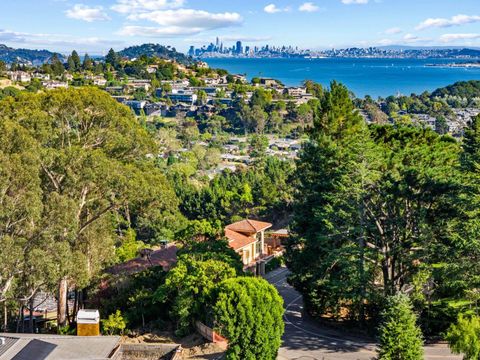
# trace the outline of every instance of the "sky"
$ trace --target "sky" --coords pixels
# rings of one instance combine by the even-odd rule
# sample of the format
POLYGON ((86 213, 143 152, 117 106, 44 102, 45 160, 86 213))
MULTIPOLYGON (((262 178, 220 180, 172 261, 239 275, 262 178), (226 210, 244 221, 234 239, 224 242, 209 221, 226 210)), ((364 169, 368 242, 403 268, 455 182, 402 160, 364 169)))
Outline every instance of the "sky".
POLYGON ((215 41, 217 36, 228 46, 239 40, 248 45, 291 45, 306 49, 316 49, 397 45, 422 46, 461 46, 480 47, 480 0, 259 0, 0 0, 0 43, 17 48, 47 49, 65 53, 74 49, 92 54, 103 54, 112 47, 116 50, 148 42, 172 46, 185 52, 191 44, 197 47, 215 41))

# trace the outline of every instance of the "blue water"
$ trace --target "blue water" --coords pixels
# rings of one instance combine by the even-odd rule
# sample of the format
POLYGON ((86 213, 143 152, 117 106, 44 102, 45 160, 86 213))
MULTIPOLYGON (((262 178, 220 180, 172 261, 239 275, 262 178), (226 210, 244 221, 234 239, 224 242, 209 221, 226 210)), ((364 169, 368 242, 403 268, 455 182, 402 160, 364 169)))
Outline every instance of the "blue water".
POLYGON ((432 67, 426 66, 428 64, 445 64, 460 61, 444 59, 440 60, 394 59, 335 59, 331 58, 323 59, 263 59, 241 58, 216 58, 206 60, 211 67, 225 69, 232 73, 239 74, 246 74, 249 79, 256 76, 276 78, 282 81, 287 86, 298 86, 305 80, 312 80, 327 86, 333 79, 345 84, 357 96, 362 97, 368 94, 375 98, 379 96, 385 97, 399 93, 406 95, 413 93, 419 94, 425 91, 429 91, 464 80, 480 80, 480 69, 464 68, 432 67))

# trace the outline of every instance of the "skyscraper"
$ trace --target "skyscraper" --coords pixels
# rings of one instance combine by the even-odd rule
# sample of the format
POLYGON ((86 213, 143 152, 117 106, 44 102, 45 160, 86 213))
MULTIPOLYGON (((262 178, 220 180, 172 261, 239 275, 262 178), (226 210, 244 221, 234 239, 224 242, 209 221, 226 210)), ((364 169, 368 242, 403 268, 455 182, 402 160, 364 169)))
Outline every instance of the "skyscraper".
POLYGON ((237 41, 236 46, 236 54, 242 54, 243 52, 242 43, 241 41, 237 41))

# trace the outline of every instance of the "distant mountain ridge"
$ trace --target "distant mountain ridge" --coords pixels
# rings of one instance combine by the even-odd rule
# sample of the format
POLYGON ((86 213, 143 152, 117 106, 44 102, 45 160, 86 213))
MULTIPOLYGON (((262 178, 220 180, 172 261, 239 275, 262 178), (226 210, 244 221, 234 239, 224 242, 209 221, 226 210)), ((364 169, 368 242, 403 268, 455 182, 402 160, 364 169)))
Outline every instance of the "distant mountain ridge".
MULTIPOLYGON (((40 65, 47 62, 56 53, 46 50, 19 49, 12 48, 7 46, 3 44, 0 44, 0 60, 10 64, 15 62, 23 64, 36 65, 40 65)), ((60 60, 64 59, 63 56, 59 55, 60 60)))
POLYGON ((165 46, 158 44, 153 44, 144 44, 136 46, 129 47, 122 50, 118 53, 120 56, 125 57, 130 59, 137 58, 143 55, 150 57, 155 56, 164 59, 177 61, 179 63, 187 65, 193 62, 192 58, 187 56, 183 53, 177 52, 175 48, 169 46, 165 46))

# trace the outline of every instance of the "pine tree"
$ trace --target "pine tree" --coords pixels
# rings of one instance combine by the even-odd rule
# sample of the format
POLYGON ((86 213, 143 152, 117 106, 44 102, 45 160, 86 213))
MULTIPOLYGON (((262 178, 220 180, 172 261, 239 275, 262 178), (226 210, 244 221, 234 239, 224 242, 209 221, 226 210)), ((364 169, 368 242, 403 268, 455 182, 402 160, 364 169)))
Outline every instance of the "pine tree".
POLYGON ((106 57, 105 56, 105 61, 106 63, 111 65, 115 69, 118 64, 118 56, 116 52, 112 49, 110 49, 106 57))
POLYGON ((350 309, 349 317, 364 320, 363 304, 367 301, 365 288, 369 275, 365 265, 364 256, 365 247, 361 224, 363 216, 362 201, 364 185, 368 183, 368 163, 365 159, 372 156, 372 147, 365 122, 355 110, 347 89, 342 85, 334 82, 324 96, 319 107, 314 109, 314 128, 310 130, 310 142, 304 145, 297 167, 298 188, 295 204, 294 237, 287 255, 290 267, 293 272, 292 280, 297 288, 303 292, 309 310, 319 314, 331 313, 339 316, 342 306, 350 309))
POLYGON ((63 63, 61 62, 59 57, 58 54, 54 54, 50 60, 53 72, 55 76, 62 76, 65 70, 63 63))
POLYGON ((423 336, 421 331, 417 324, 417 317, 413 311, 411 303, 409 299, 406 295, 399 294, 388 298, 384 311, 382 313, 382 322, 379 328, 379 360, 423 360, 423 336))
POLYGON ((465 131, 465 134, 463 142, 463 147, 464 153, 462 159, 462 164, 467 171, 479 173, 480 169, 480 115, 476 116, 478 117, 473 118, 469 126, 465 131))
POLYGON ((74 71, 77 71, 81 69, 81 62, 80 58, 78 54, 75 50, 73 50, 71 56, 72 59, 74 64, 74 71))
POLYGON ((87 70, 88 71, 93 69, 93 62, 89 55, 86 53, 84 57, 83 64, 83 70, 87 70))
POLYGON ((73 56, 68 56, 67 61, 67 67, 70 72, 74 72, 76 68, 75 65, 75 63, 72 57, 73 56))
POLYGON ((446 338, 453 353, 458 354, 464 354, 464 360, 476 360, 480 359, 480 317, 476 316, 469 318, 460 315, 456 324, 452 325, 447 332, 446 338))

